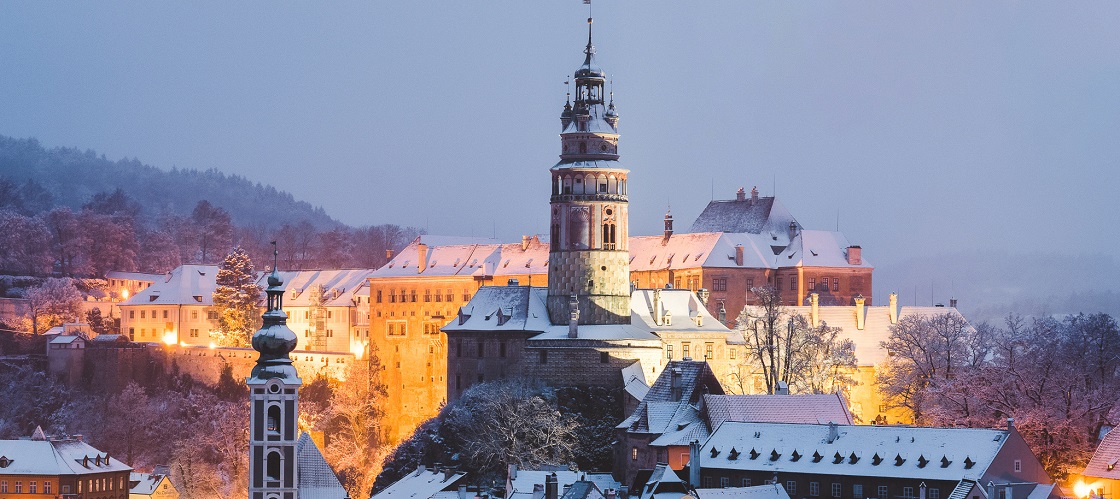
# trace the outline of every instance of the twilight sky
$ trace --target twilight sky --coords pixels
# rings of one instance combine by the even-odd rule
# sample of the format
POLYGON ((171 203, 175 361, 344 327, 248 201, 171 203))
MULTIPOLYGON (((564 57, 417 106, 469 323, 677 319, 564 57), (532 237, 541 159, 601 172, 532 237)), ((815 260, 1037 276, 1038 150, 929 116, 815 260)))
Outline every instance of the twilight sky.
MULTIPOLYGON (((668 205, 684 229, 712 197, 728 199, 739 186, 774 193, 808 228, 841 228, 875 265, 958 251, 1110 255, 1119 242, 1115 189, 1120 180, 1120 2, 899 2, 668 2, 605 0, 594 3, 596 59, 612 77, 620 121, 622 161, 631 169, 631 233, 657 234, 668 205)), ((581 63, 588 9, 577 0, 484 2, 2 2, 0 15, 0 135, 38 138, 44 145, 90 148, 115 159, 126 155, 161 168, 217 169, 275 185, 353 225, 388 223, 421 226, 436 234, 493 235, 512 241, 524 233, 547 233, 548 169, 557 159, 565 78, 581 63)))

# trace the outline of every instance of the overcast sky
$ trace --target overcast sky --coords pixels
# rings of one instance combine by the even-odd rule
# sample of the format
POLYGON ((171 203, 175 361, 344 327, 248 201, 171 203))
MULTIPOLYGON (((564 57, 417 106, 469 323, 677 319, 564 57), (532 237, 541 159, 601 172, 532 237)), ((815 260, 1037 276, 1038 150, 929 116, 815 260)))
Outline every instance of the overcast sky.
MULTIPOLYGON (((594 3, 597 60, 611 76, 621 121, 620 153, 631 174, 631 233, 658 234, 667 206, 685 229, 712 197, 730 199, 739 186, 776 195, 807 228, 842 229, 873 264, 960 250, 1110 254, 1120 241, 1116 190, 1120 182, 1120 2, 761 2, 665 2, 608 0, 594 3)), ((515 2, 0 2, 0 135, 37 138, 45 145, 90 148, 111 158, 132 157, 161 168, 217 169, 275 185, 353 225, 388 223, 418 226, 437 234, 497 236, 511 241, 526 233, 547 233, 548 170, 557 160, 565 78, 582 62, 588 8, 577 0, 515 2)))

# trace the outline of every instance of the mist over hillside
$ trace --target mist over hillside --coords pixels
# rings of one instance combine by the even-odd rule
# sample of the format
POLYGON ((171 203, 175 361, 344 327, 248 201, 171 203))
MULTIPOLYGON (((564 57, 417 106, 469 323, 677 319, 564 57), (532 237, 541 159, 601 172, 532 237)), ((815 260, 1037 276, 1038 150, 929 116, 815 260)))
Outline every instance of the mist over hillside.
POLYGON ((875 304, 886 304, 887 295, 892 291, 898 291, 901 305, 948 304, 951 297, 958 299, 958 307, 970 320, 999 322, 1010 313, 1032 316, 1103 312, 1115 316, 1120 316, 1120 294, 1116 290, 1116 281, 1120 276, 1120 264, 1114 256, 1100 253, 1077 255, 1050 253, 1015 253, 996 251, 962 251, 956 253, 922 256, 896 261, 876 262, 875 278, 875 304))
POLYGON ((149 222, 163 215, 189 216, 198 202, 204 200, 229 212, 234 224, 241 226, 255 226, 269 229, 305 221, 321 231, 342 225, 327 215, 323 209, 295 199, 292 195, 270 186, 235 175, 227 175, 213 168, 204 171, 174 168, 165 170, 144 164, 134 158, 113 161, 93 151, 67 147, 46 148, 35 138, 23 139, 0 136, 0 175, 19 185, 25 185, 29 180, 42 187, 50 197, 42 201, 51 205, 31 207, 28 211, 45 211, 55 205, 68 206, 76 211, 95 194, 120 189, 142 207, 139 217, 149 222))

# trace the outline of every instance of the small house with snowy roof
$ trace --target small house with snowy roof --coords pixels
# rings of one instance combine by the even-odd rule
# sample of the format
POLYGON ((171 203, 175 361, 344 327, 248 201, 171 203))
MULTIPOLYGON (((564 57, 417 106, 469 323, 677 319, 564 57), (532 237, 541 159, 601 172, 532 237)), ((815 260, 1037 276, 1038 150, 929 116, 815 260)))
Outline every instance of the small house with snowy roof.
POLYGON ((112 499, 127 499, 129 495, 129 480, 131 468, 108 454, 100 451, 83 441, 83 436, 48 437, 41 428, 36 428, 31 438, 12 440, 0 440, 0 497, 37 497, 102 497, 112 499))
POLYGON ((1120 431, 1111 430, 1107 432, 1095 450, 1090 460, 1074 481, 1074 492, 1077 497, 1086 497, 1093 494, 1101 498, 1116 498, 1120 490, 1120 437, 1120 431))

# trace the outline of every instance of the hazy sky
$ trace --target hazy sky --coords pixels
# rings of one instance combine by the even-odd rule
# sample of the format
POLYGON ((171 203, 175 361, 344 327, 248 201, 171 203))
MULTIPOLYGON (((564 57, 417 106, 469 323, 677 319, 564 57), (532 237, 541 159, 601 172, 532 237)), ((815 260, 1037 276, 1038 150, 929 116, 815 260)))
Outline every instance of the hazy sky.
MULTIPOLYGON (((739 186, 776 194, 808 228, 841 228, 873 264, 960 250, 1110 254, 1120 241, 1116 189, 1120 181, 1120 2, 858 2, 665 2, 607 0, 594 4, 596 58, 612 78, 619 113, 622 161, 631 169, 631 233, 658 234, 667 205, 684 229, 712 197, 730 199, 739 186)), ((522 233, 547 233, 548 170, 557 160, 565 78, 581 63, 588 9, 577 0, 515 2, 0 2, 0 135, 38 138, 44 145, 91 148, 114 159, 126 156, 163 168, 219 169, 284 189, 352 225, 387 223, 421 226, 436 234, 488 235, 516 241, 522 233)))

